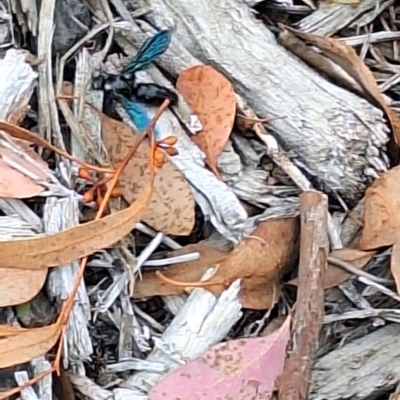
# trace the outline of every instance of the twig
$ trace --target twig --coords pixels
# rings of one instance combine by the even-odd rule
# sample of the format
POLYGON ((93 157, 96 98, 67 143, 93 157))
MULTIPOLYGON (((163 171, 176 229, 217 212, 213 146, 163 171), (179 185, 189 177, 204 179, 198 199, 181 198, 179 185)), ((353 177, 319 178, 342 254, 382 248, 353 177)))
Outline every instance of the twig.
POLYGON ((161 267, 174 264, 190 262, 200 260, 201 256, 199 252, 191 252, 193 253, 184 254, 166 258, 162 259, 152 260, 148 260, 143 263, 144 268, 145 267, 161 267))
MULTIPOLYGON (((281 168, 293 181, 302 191, 310 190, 312 187, 311 183, 301 171, 280 148, 276 139, 274 136, 268 133, 262 123, 256 122, 253 126, 253 131, 266 146, 266 152, 273 162, 281 168)), ((238 95, 236 95, 237 106, 241 113, 247 117, 254 119, 258 119, 253 110, 247 105, 243 98, 238 95)), ((337 247, 337 242, 340 235, 333 222, 332 218, 328 214, 328 222, 327 222, 329 237, 335 248, 337 247)))
POLYGON ((47 61, 49 57, 51 49, 51 44, 54 12, 55 6, 55 0, 42 1, 41 5, 39 18, 38 49, 38 57, 39 65, 38 64, 39 77, 39 131, 42 137, 46 138, 49 141, 51 141, 51 119, 49 105, 48 80, 48 63, 47 61))
POLYGON ((110 27, 110 23, 109 22, 102 24, 95 27, 86 35, 73 46, 69 49, 67 53, 60 59, 60 63, 59 72, 57 83, 57 97, 62 95, 62 86, 64 74, 64 68, 67 61, 80 47, 84 45, 84 43, 93 38, 98 34, 110 27))
POLYGON ((0 393, 0 400, 8 399, 11 396, 18 393, 25 388, 29 387, 35 384, 42 379, 50 374, 55 371, 55 368, 52 366, 49 370, 45 371, 26 382, 20 386, 10 389, 2 393, 0 393))
MULTIPOLYGON (((200 288, 194 289, 186 302, 164 333, 152 351, 146 359, 147 362, 153 362, 162 363, 170 373, 179 367, 184 360, 192 360, 198 357, 206 351, 214 344, 220 342, 228 333, 241 316, 241 304, 238 298, 238 294, 240 290, 240 281, 236 280, 217 298, 212 293, 200 288)), ((131 390, 126 398, 132 399, 143 398, 135 396, 141 389, 152 387, 166 374, 141 371, 130 376, 126 383, 131 390)), ((203 279, 210 279, 212 272, 212 268, 203 275, 203 279)), ((117 393, 121 390, 116 389, 114 393, 116 398, 120 398, 117 393)))
POLYGON ((52 151, 61 156, 72 161, 76 162, 86 168, 93 171, 113 174, 115 171, 111 168, 104 168, 89 164, 82 161, 75 157, 70 155, 66 152, 54 146, 49 142, 38 135, 27 130, 23 128, 7 122, 5 121, 0 121, 0 129, 3 130, 9 134, 14 138, 16 138, 30 141, 32 143, 45 148, 52 151))
MULTIPOLYGON (((58 348, 54 362, 50 369, 35 377, 19 387, 14 388, 0 394, 0 400, 8 398, 10 395, 18 393, 23 389, 32 385, 44 377, 55 371, 59 376, 60 372, 60 365, 62 346, 65 335, 69 317, 79 285, 83 277, 88 258, 89 257, 84 257, 81 261, 74 286, 72 289, 68 298, 64 304, 58 319, 58 323, 62 325, 58 348)), ((143 141, 146 136, 150 135, 152 145, 150 149, 154 150, 155 141, 152 132, 155 124, 160 116, 169 105, 169 100, 165 100, 156 113, 145 132, 137 139, 135 143, 130 149, 127 155, 118 167, 114 177, 105 195, 102 203, 95 218, 97 220, 101 218, 104 212, 106 206, 110 198, 111 193, 124 169, 132 156, 143 141)), ((151 151, 150 174, 150 182, 153 182, 154 177, 153 155, 151 151)))
POLYGON ((380 284, 366 277, 360 276, 358 279, 360 282, 366 285, 374 287, 379 291, 384 294, 399 302, 400 302, 400 296, 391 290, 380 284))
POLYGON ((394 281, 389 279, 378 277, 368 273, 368 272, 359 269, 355 267, 349 263, 336 258, 331 256, 329 256, 327 260, 328 260, 329 264, 331 264, 342 269, 343 269, 351 274, 355 275, 359 277, 363 277, 369 280, 380 284, 393 285, 394 285, 394 281))
POLYGON ((112 392, 105 389, 95 383, 87 377, 75 374, 69 372, 67 374, 74 388, 78 390, 84 396, 89 399, 104 400, 108 400, 113 397, 112 392))
MULTIPOLYGON (((153 183, 154 179, 154 165, 153 161, 154 139, 152 132, 156 122, 161 115, 168 106, 169 104, 169 100, 165 100, 156 113, 145 132, 138 138, 118 167, 96 215, 95 220, 100 220, 110 199, 112 191, 116 185, 121 174, 141 143, 142 143, 146 136, 150 136, 151 141, 150 182, 153 183)), ((59 321, 66 326, 68 319, 80 281, 82 280, 85 269, 88 259, 88 257, 84 257, 81 262, 74 287, 71 291, 70 295, 64 305, 59 317, 59 321)), ((56 358, 54 362, 57 371, 59 372, 62 344, 63 338, 65 334, 65 329, 63 329, 60 340, 56 358)))
POLYGON ((309 190, 302 193, 300 198, 301 202, 300 208, 301 212, 301 238, 299 272, 299 283, 296 308, 294 317, 293 328, 292 347, 284 367, 279 386, 279 400, 307 400, 310 381, 311 368, 313 364, 314 355, 317 349, 324 311, 324 291, 322 285, 322 281, 327 265, 328 244, 327 227, 327 196, 316 191, 309 190))

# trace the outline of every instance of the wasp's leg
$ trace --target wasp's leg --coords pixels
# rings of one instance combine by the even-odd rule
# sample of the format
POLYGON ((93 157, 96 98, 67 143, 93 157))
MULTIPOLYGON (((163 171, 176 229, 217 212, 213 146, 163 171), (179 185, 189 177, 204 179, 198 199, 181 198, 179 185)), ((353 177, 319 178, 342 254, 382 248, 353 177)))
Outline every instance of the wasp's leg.
POLYGON ((105 99, 104 97, 103 111, 105 114, 111 118, 121 121, 122 119, 116 109, 116 100, 114 95, 110 94, 106 94, 105 99))
POLYGON ((169 99, 171 106, 176 106, 178 102, 178 97, 176 93, 171 90, 164 87, 160 85, 147 83, 140 83, 135 85, 135 98, 140 101, 147 104, 157 106, 161 105, 165 99, 169 99))

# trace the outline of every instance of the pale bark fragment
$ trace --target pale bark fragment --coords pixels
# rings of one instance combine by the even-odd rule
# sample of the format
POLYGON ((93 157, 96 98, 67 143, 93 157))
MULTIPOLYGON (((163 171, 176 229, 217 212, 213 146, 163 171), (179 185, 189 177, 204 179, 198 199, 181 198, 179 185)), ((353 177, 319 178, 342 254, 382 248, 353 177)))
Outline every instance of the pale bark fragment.
POLYGON ((262 118, 285 116, 270 123, 270 128, 284 149, 288 151, 295 161, 330 189, 337 190, 349 201, 361 198, 368 180, 363 171, 373 163, 371 149, 377 150, 378 158, 387 141, 389 128, 385 125, 382 112, 354 94, 336 86, 326 80, 281 47, 272 34, 253 14, 250 8, 238 0, 227 0, 216 2, 205 0, 196 1, 196 7, 191 0, 143 0, 129 5, 129 8, 147 7, 152 9, 152 13, 147 16, 156 27, 163 28, 175 27, 171 47, 160 59, 159 64, 175 76, 188 66, 188 56, 183 63, 178 55, 190 53, 202 62, 214 65, 233 82, 235 89, 262 118))

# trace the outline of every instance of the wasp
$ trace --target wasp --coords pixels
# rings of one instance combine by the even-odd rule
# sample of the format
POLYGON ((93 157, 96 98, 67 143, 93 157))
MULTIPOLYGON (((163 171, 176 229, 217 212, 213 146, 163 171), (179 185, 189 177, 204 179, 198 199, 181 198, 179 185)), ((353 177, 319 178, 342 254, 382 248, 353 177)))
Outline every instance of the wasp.
POLYGON ((92 85, 93 89, 102 90, 106 91, 106 96, 104 108, 105 112, 113 117, 118 117, 113 106, 114 101, 119 101, 139 130, 145 123, 143 119, 146 114, 145 108, 140 103, 154 106, 158 106, 162 104, 165 99, 169 99, 171 107, 177 105, 178 101, 178 97, 176 93, 171 90, 160 85, 149 83, 137 83, 135 74, 139 71, 145 70, 165 52, 169 46, 171 39, 171 31, 167 30, 161 30, 153 36, 147 39, 139 49, 136 55, 132 58, 119 75, 109 75, 106 77, 101 76, 94 79, 92 85))

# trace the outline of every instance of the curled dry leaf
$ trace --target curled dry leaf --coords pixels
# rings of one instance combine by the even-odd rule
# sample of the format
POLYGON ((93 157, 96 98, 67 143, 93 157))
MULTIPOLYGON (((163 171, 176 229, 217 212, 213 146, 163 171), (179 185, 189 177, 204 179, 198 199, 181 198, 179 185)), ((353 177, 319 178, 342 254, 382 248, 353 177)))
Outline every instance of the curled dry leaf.
POLYGON ((36 196, 45 190, 45 188, 23 173, 10 166, 10 163, 4 160, 8 160, 13 163, 22 167, 45 181, 47 180, 47 174, 42 170, 47 169, 47 165, 44 161, 40 161, 39 164, 42 168, 36 167, 15 152, 6 147, 0 146, 0 197, 17 198, 27 198, 36 196))
MULTIPOLYGON (((206 269, 223 261, 230 253, 219 249, 209 244, 205 241, 197 244, 188 245, 180 249, 169 252, 169 257, 196 252, 200 252, 200 259, 195 261, 190 262, 180 263, 170 267, 164 272, 170 278, 176 280, 199 281, 206 269)), ((186 288, 172 285, 158 278, 149 268, 145 268, 142 272, 142 279, 136 282, 133 297, 137 299, 141 299, 158 295, 163 296, 183 293, 186 288)))
POLYGON ((39 270, 19 270, 8 268, 0 268, 0 291, 2 294, 0 297, 0 307, 14 306, 28 302, 38 294, 44 285, 47 275, 47 269, 39 270))
POLYGON ((387 172, 373 183, 366 191, 364 213, 365 213, 364 222, 364 227, 359 244, 359 247, 364 250, 370 250, 392 245, 396 242, 400 225, 400 197, 398 193, 400 182, 400 165, 387 172))
POLYGON ((196 135, 191 136, 192 140, 205 152, 207 163, 213 172, 218 176, 217 163, 218 158, 225 146, 231 133, 235 119, 236 105, 235 93, 232 85, 229 80, 211 66, 199 65, 186 70, 179 75, 176 86, 196 114, 199 118, 203 126, 203 130, 196 135))
POLYGON ((159 295, 180 294, 194 282, 198 285, 198 281, 208 267, 218 264, 218 268, 213 277, 204 283, 204 288, 218 295, 237 279, 242 278, 242 288, 240 294, 240 300, 245 308, 256 309, 265 309, 271 307, 279 298, 278 276, 281 271, 298 251, 298 239, 299 228, 297 219, 291 218, 263 221, 254 231, 251 238, 246 238, 225 258, 217 260, 224 254, 215 253, 214 261, 211 256, 192 263, 179 264, 162 272, 167 278, 182 283, 178 286, 172 283, 168 283, 155 276, 153 272, 144 272, 142 281, 137 283, 134 296, 138 298, 141 294, 145 297, 159 295))
MULTIPOLYGON (((14 138, 21 139, 21 141, 26 143, 27 141, 31 143, 45 148, 60 154, 64 152, 62 151, 48 142, 40 136, 26 129, 11 123, 4 121, 0 121, 0 129, 6 132, 14 138)), ((36 158, 37 162, 39 160, 41 161, 40 157, 36 154, 34 155, 30 151, 29 155, 36 158)), ((20 140, 18 143, 21 144, 20 140)))
POLYGON ((290 338, 290 318, 289 316, 280 328, 267 336, 256 338, 239 339, 217 344, 199 358, 177 369, 157 384, 149 393, 148 400, 187 399, 207 400, 212 399, 233 399, 237 400, 256 399, 271 400, 275 387, 275 383, 283 371, 287 345, 290 338))
POLYGON ((131 231, 140 220, 146 210, 152 195, 152 186, 149 184, 135 202, 128 208, 97 220, 82 224, 67 230, 43 237, 27 239, 14 239, 10 241, 0 242, 0 252, 2 256, 0 260, 0 268, 37 269, 52 267, 66 264, 105 248, 119 241, 131 231))
POLYGON ((387 172, 381 177, 375 181, 371 187, 367 189, 365 197, 365 212, 364 227, 360 241, 358 246, 363 250, 374 250, 382 247, 393 246, 391 258, 391 271, 396 282, 397 290, 400 294, 400 253, 399 249, 400 243, 400 198, 398 194, 400 185, 400 165, 387 172))
POLYGON ((280 29, 286 29, 320 49, 330 59, 337 64, 353 78, 362 88, 365 92, 366 96, 382 109, 386 115, 390 123, 395 141, 400 147, 400 119, 397 115, 386 103, 372 73, 361 58, 357 54, 353 48, 333 38, 328 38, 309 33, 299 31, 279 23, 280 29))
MULTIPOLYGON (((149 183, 135 202, 127 209, 114 213, 99 220, 86 223, 56 234, 28 239, 14 239, 10 241, 0 242, 0 251, 2 255, 0 262, 0 268, 21 269, 34 270, 67 264, 75 260, 91 254, 118 241, 129 233, 140 220, 148 205, 152 196, 153 186, 149 183)), ((0 120, 0 128, 15 138, 29 141, 54 151, 59 151, 41 137, 23 128, 0 120)))
MULTIPOLYGON (((373 258, 376 253, 375 251, 364 251, 352 248, 342 248, 344 249, 333 250, 329 256, 335 258, 336 260, 345 262, 357 269, 363 269, 368 262, 373 258)), ((324 275, 322 284, 324 289, 328 289, 337 286, 342 283, 353 277, 353 275, 341 268, 329 262, 329 257, 328 260, 328 267, 324 275)), ((298 282, 297 277, 288 282, 288 284, 297 286, 298 282)))
POLYGON ((8 326, 0 325, 0 368, 5 368, 31 361, 34 358, 45 355, 56 343, 61 332, 61 326, 56 323, 51 325, 39 328, 25 329, 19 329, 8 326))
MULTIPOLYGON (((183 174, 166 159, 161 169, 156 170, 153 196, 146 212, 142 219, 156 230, 173 235, 188 235, 192 230, 195 222, 194 205, 194 197, 191 189, 183 174)), ((149 145, 144 141, 130 161, 120 178, 118 185, 125 199, 129 204, 136 200, 148 181, 149 177, 149 145)), ((123 123, 104 116, 102 127, 103 142, 114 165, 121 161, 135 141, 135 136, 131 128, 123 123)))

